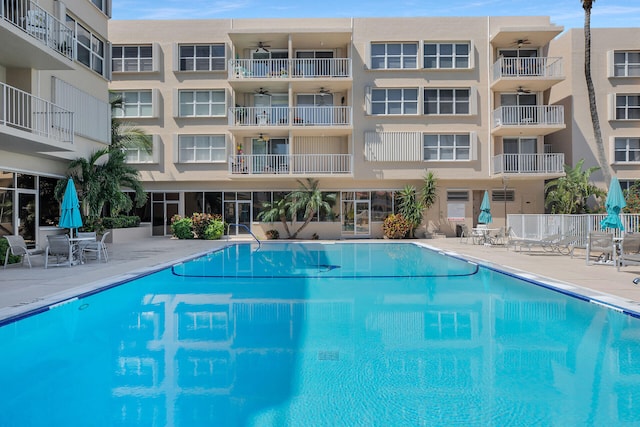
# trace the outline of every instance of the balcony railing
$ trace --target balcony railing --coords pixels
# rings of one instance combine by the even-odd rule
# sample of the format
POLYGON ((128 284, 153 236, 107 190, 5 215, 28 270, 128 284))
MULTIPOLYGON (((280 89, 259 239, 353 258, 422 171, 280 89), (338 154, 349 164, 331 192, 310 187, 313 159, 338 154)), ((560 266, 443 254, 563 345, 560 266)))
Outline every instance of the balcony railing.
POLYGON ((74 59, 74 40, 73 31, 62 22, 47 12, 32 1, 28 0, 12 0, 0 2, 0 14, 3 19, 11 23, 33 37, 37 39, 45 45, 54 50, 59 52, 70 59, 74 59))
POLYGON ((502 78, 547 78, 554 79, 562 77, 563 73, 563 67, 562 58, 550 57, 514 58, 506 58, 502 57, 493 65, 493 81, 502 78))
POLYGON ((501 154, 493 157, 493 174, 560 174, 564 172, 564 153, 546 153, 544 154, 501 154))
POLYGON ((285 126, 293 125, 294 126, 348 126, 352 124, 352 108, 347 106, 302 106, 298 107, 233 107, 229 109, 229 126, 258 126, 262 127, 285 126))
POLYGON ((229 79, 254 79, 277 78, 298 78, 302 77, 309 78, 341 78, 352 77, 351 58, 327 58, 325 59, 235 59, 229 61, 229 79))
POLYGON ((58 141, 72 143, 74 132, 74 118, 73 113, 45 100, 0 82, 0 126, 7 126, 58 141))
POLYGON ((563 106, 503 106, 493 111, 493 119, 494 127, 503 126, 528 126, 543 125, 547 126, 564 125, 564 110, 563 106))
POLYGON ((258 154, 254 155, 237 155, 229 157, 229 174, 261 175, 266 174, 289 175, 308 175, 325 174, 331 175, 338 174, 350 174, 352 171, 352 155, 348 154, 302 154, 290 155, 268 154, 258 154))

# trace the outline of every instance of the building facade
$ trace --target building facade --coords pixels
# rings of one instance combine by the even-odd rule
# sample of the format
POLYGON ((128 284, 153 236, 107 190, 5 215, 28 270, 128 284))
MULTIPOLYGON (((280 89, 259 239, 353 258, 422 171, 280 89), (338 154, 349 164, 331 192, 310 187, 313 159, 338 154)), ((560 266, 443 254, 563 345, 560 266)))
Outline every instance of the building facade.
POLYGON ((53 189, 58 180, 64 176, 71 159, 88 156, 92 151, 109 146, 110 138, 110 119, 108 97, 108 82, 110 70, 110 52, 107 34, 111 4, 110 0, 42 0, 38 2, 26 0, 5 0, 0 3, 0 150, 0 235, 21 234, 29 244, 44 243, 44 235, 56 229, 59 213, 59 204, 53 196, 53 189))

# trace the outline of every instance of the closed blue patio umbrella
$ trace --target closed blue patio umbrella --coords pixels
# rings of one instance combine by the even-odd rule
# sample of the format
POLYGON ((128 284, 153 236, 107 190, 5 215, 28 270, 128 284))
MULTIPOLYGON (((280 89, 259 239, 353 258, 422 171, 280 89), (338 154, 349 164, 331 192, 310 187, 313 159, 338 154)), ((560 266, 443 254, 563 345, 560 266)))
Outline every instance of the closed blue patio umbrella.
POLYGON ((627 205, 620 185, 617 177, 613 177, 611 181, 605 204, 607 215, 600 223, 602 229, 619 229, 623 232, 624 228, 620 218, 620 211, 627 205))
POLYGON ((480 207, 481 211, 478 218, 478 222, 481 223, 487 224, 492 222, 492 217, 490 209, 489 192, 485 191, 482 202, 480 207))
POLYGON ((71 177, 68 181, 64 196, 62 201, 60 218, 58 227, 63 228, 69 228, 71 233, 71 237, 73 237, 73 229, 81 227, 83 224, 80 212, 79 203, 75 186, 73 180, 71 177))

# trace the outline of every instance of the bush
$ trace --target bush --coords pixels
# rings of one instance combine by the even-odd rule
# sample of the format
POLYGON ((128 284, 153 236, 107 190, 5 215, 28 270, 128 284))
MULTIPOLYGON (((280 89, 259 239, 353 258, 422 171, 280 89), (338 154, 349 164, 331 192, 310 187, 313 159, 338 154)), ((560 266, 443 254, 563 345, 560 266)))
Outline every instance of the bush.
MULTIPOLYGON (((4 238, 0 236, 0 261, 4 266, 5 255, 6 257, 6 251, 9 250, 9 246, 8 241, 4 238)), ((10 255, 8 263, 11 264, 16 263, 21 261, 21 257, 19 256, 10 255)))
POLYGON ((224 223, 221 221, 214 220, 209 223, 203 234, 205 240, 216 240, 220 239, 223 234, 224 230, 224 223))
POLYGON ((84 225, 81 229, 81 231, 86 231, 90 232, 94 231, 99 234, 103 234, 105 229, 131 228, 140 226, 140 216, 118 216, 116 217, 107 217, 87 218, 83 219, 84 225))
POLYGON ((173 235, 179 239, 193 239, 194 237, 192 220, 189 218, 181 218, 174 221, 171 225, 171 230, 173 235))
POLYGON ((407 220, 400 214, 391 214, 385 218, 382 229, 385 237, 392 239, 399 239, 404 238, 410 229, 411 228, 407 220))
POLYGON ((279 234, 278 230, 274 229, 270 229, 265 232, 266 237, 270 240, 274 240, 279 239, 279 234))

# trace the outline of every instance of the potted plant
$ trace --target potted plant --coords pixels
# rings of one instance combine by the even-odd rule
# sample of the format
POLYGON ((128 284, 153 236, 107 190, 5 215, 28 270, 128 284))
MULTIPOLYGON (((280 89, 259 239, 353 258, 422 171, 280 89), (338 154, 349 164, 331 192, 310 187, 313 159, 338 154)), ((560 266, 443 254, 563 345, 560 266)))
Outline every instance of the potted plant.
POLYGON ((279 234, 278 230, 274 229, 270 229, 265 232, 267 239, 271 240, 275 240, 279 238, 279 234))

